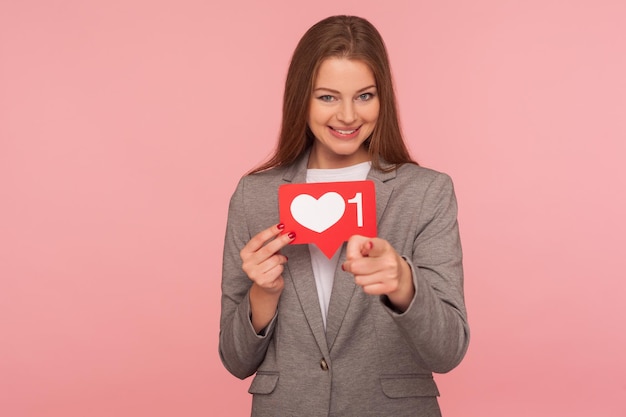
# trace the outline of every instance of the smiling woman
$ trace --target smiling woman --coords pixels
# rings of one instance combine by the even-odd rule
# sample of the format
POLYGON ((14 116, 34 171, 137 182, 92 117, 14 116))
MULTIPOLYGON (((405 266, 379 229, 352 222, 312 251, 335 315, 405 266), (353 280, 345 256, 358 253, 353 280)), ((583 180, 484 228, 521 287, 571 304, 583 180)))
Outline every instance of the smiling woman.
POLYGON ((367 20, 352 16, 334 16, 318 22, 305 33, 295 50, 287 76, 284 95, 282 130, 274 157, 241 179, 231 199, 224 247, 219 351, 224 366, 239 379, 256 374, 248 391, 253 395, 252 416, 327 416, 331 415, 420 416, 440 416, 437 387, 431 374, 449 371, 461 362, 469 344, 469 330, 464 303, 462 257, 457 221, 457 207, 452 182, 448 176, 419 166, 410 157, 400 131, 387 53, 381 35, 367 20), (367 180, 374 185, 377 238, 354 233, 337 249, 326 253, 314 244, 300 245, 291 222, 278 218, 278 189, 285 184, 326 183, 330 195, 339 190, 339 183, 367 180))

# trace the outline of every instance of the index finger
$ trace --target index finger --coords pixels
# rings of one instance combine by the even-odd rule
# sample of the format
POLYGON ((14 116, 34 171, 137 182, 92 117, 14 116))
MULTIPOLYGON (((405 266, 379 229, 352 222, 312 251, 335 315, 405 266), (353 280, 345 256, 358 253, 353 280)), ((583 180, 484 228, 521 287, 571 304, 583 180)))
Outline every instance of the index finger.
POLYGON ((264 246, 266 242, 267 242, 281 233, 285 226, 281 223, 270 227, 258 233, 250 239, 250 240, 244 247, 241 251, 250 252, 255 252, 264 246))
POLYGON ((346 259, 349 260, 361 258, 367 255, 368 250, 369 252, 370 246, 371 238, 359 235, 354 235, 349 238, 346 249, 346 259))

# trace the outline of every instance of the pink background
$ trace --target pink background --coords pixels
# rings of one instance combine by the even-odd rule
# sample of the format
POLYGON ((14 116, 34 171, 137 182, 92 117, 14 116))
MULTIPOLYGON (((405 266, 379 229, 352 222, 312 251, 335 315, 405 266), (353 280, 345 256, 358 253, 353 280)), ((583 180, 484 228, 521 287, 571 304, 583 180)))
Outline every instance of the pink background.
POLYGON ((228 200, 240 175, 269 154, 277 135, 284 77, 292 49, 307 27, 326 16, 343 12, 369 18, 381 31, 389 47, 405 133, 412 151, 422 164, 451 174, 456 184, 466 262, 466 295, 473 334, 467 358, 454 372, 436 377, 442 391, 441 404, 446 417, 534 416, 626 416, 626 252, 626 172, 626 4, 621 0, 334 1, 305 2, 273 0, 258 2, 179 0, 1 1, 0 10, 0 415, 14 417, 55 416, 243 416, 249 413, 248 381, 241 382, 224 371, 217 355, 221 254, 228 200))

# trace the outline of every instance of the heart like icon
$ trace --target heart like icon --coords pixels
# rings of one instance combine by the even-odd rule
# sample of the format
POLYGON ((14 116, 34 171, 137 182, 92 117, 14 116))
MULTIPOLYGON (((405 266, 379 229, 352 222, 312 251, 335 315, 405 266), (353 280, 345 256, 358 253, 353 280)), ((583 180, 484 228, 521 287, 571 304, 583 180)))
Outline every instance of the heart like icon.
POLYGON ((303 226, 318 233, 325 231, 339 221, 343 216, 345 209, 345 203, 343 198, 338 192, 327 192, 318 199, 316 199, 310 195, 306 194, 300 194, 293 199, 290 206, 291 213, 294 219, 303 226))

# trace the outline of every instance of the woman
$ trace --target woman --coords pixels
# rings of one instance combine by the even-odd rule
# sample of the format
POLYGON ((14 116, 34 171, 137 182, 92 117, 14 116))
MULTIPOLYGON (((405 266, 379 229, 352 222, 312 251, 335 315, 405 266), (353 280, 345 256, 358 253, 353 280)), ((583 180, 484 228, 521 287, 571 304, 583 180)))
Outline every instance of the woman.
POLYGON ((461 362, 470 340, 464 302, 462 258, 456 215, 457 209, 452 183, 448 176, 419 166, 409 156, 400 132, 388 56, 381 36, 367 20, 351 16, 332 16, 312 26, 297 45, 288 72, 284 95, 282 128, 276 152, 270 160, 241 179, 230 202, 223 261, 221 330, 219 349, 222 362, 230 372, 241 379, 256 374, 248 391, 253 395, 252 416, 439 416, 438 391, 431 373, 449 371, 461 362), (290 183, 372 180, 376 189, 378 238, 352 236, 329 260, 313 245, 290 245, 296 234, 284 228, 278 217, 277 187, 290 183))

